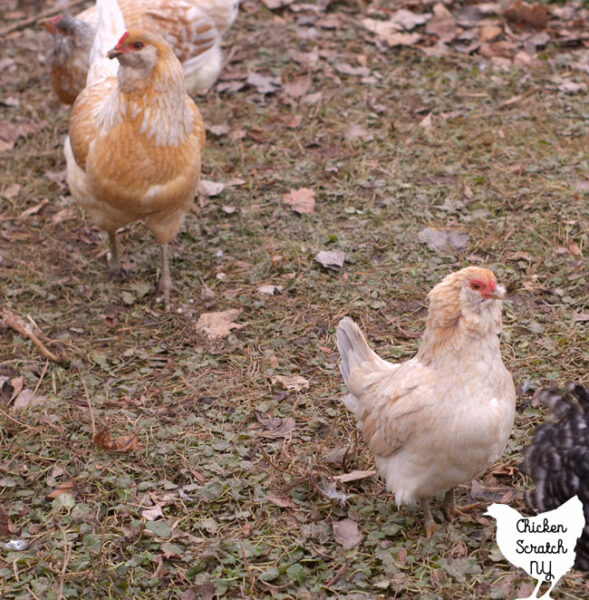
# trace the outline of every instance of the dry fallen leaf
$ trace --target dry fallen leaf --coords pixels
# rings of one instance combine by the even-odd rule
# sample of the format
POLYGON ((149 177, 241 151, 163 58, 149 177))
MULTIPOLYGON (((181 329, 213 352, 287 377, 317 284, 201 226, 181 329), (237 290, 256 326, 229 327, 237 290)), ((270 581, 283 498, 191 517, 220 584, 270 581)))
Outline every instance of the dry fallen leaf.
POLYGON ((107 428, 103 428, 96 433, 93 438, 94 444, 103 450, 111 452, 124 453, 136 450, 138 446, 138 440, 137 435, 133 434, 112 439, 107 428))
POLYGON ((241 314, 242 309, 231 309, 225 311, 206 313, 201 314, 195 326, 197 331, 204 333, 209 339, 214 339, 228 336, 232 329, 239 329, 245 325, 232 322, 241 314))
POLYGON ((426 228, 418 233, 418 239, 427 244, 430 249, 438 253, 444 254, 465 251, 470 237, 468 233, 461 232, 453 230, 440 230, 432 228, 426 228))
POLYGON ((265 76, 250 70, 247 79, 247 83, 252 86, 257 88, 257 92, 264 95, 274 93, 280 87, 281 81, 279 77, 265 76))
MULTIPOLYGON (((179 600, 213 600, 216 592, 216 585, 210 581, 207 582, 193 586, 180 594, 179 600)), ((271 0, 264 0, 268 2, 271 0)))
POLYGON ((288 508, 295 509, 296 507, 290 498, 283 498, 271 495, 266 496, 266 500, 282 508, 288 508))
POLYGON ((533 5, 521 0, 515 0, 503 11, 504 17, 520 26, 525 25, 529 25, 537 29, 545 29, 551 17, 548 7, 543 4, 537 4, 533 5))
POLYGON ((23 375, 10 379, 10 384, 13 389, 11 397, 9 399, 10 402, 20 394, 24 387, 24 376, 23 375))
POLYGON ((22 211, 18 218, 22 219, 37 214, 49 203, 49 199, 45 197, 41 202, 34 206, 22 211))
POLYGON ((231 127, 226 124, 216 125, 206 126, 207 131, 208 131, 215 136, 220 137, 227 134, 231 131, 231 127))
POLYGON ((418 124, 421 128, 427 129, 432 127, 432 113, 428 113, 418 124))
POLYGON ((319 58, 318 48, 314 47, 312 51, 308 52, 300 52, 296 50, 292 49, 289 50, 289 53, 293 59, 293 60, 302 65, 308 67, 313 67, 317 65, 319 58))
POLYGON ((72 207, 68 208, 65 208, 52 215, 51 219, 51 223, 55 225, 76 218, 77 214, 78 214, 76 209, 72 207))
POLYGON ((366 478, 373 476, 377 472, 374 470, 354 470, 354 471, 340 475, 335 476, 332 478, 342 483, 354 481, 366 478))
POLYGON ((225 184, 220 182, 216 182, 204 179, 201 179, 199 183, 198 189, 198 193, 206 197, 211 197, 219 195, 223 190, 225 188, 225 184))
POLYGON ((301 101, 305 104, 312 105, 316 104, 321 101, 322 97, 322 92, 318 92, 310 94, 309 94, 305 96, 301 101))
POLYGON ((298 375, 288 376, 283 376, 279 375, 271 377, 271 381, 273 385, 277 385, 288 391, 298 391, 305 390, 309 389, 309 381, 303 377, 298 375))
POLYGON ((302 115, 296 114, 289 114, 282 119, 283 124, 288 128, 295 129, 301 125, 302 119, 302 115))
POLYGON ((45 496, 48 500, 52 500, 63 493, 67 493, 72 494, 74 486, 74 479, 69 479, 59 484, 59 486, 55 488, 45 496))
POLYGON ((309 89, 311 84, 311 79, 310 75, 304 75, 295 78, 295 79, 283 85, 283 90, 285 91, 286 95, 292 98, 299 98, 305 95, 309 89))
POLYGON ((365 141, 370 141, 375 137, 360 125, 353 124, 349 126, 344 135, 346 139, 361 139, 365 141))
POLYGON ((438 3, 433 8, 434 15, 425 28, 425 33, 436 35, 442 42, 448 42, 454 39, 458 33, 456 22, 452 14, 442 3, 438 3))
POLYGON ((503 33, 503 29, 496 25, 484 25, 480 27, 479 35, 479 39, 483 42, 489 42, 494 40, 498 37, 503 33))
POLYGON ((422 35, 418 33, 407 34, 405 33, 399 33, 400 25, 391 21, 385 22, 367 18, 362 20, 362 24, 370 31, 374 32, 378 37, 384 41, 390 46, 407 46, 414 45, 422 39, 422 35))
POLYGON ((47 121, 46 120, 36 123, 32 121, 9 121, 0 119, 0 152, 6 151, 13 148, 17 139, 22 136, 25 136, 47 125, 47 121))
POLYGON ((314 258, 318 262, 323 266, 328 269, 336 270, 340 270, 343 266, 345 258, 345 253, 342 251, 321 251, 316 254, 314 258))
POLYGON ((418 14, 405 9, 398 9, 391 18, 391 22, 399 25, 399 29, 409 31, 420 25, 424 25, 432 16, 428 14, 418 14))
POLYGON ((256 413, 256 418, 264 430, 258 433, 259 437, 274 438, 280 438, 282 437, 290 439, 291 438, 295 428, 295 421, 293 417, 289 417, 283 418, 267 416, 260 413, 256 413))
POLYGON ((371 71, 365 66, 361 66, 355 67, 346 63, 337 63, 335 66, 336 71, 339 73, 352 76, 367 77, 371 75, 371 71))
POLYGON ((15 411, 20 411, 28 409, 29 407, 42 405, 46 402, 47 398, 46 396, 35 394, 32 390, 28 389, 23 389, 15 398, 12 404, 12 409, 15 411))
POLYGON ((349 518, 347 518, 338 522, 334 522, 332 526, 334 534, 335 541, 339 544, 346 550, 351 548, 359 544, 363 538, 363 534, 359 530, 357 522, 349 518))
POLYGON ((570 94, 573 94, 586 91, 587 87, 586 83, 580 82, 575 82, 570 80, 564 79, 557 87, 557 89, 562 92, 570 94))
POLYGON ((288 194, 284 194, 282 198, 285 203, 291 206, 292 210, 300 214, 306 214, 313 213, 315 209, 315 191, 309 188, 301 188, 297 190, 291 190, 288 194))
POLYGON ((152 507, 150 507, 141 511, 141 516, 148 521, 152 521, 164 516, 160 505, 158 503, 152 507))
POLYGON ((0 504, 0 535, 4 536, 9 535, 16 534, 17 530, 6 511, 3 504, 0 504))
POLYGON ((277 285, 262 285, 257 288, 257 292, 263 295, 275 295, 280 294, 283 290, 283 286, 277 285))
POLYGON ((2 189, 0 195, 8 200, 15 198, 19 194, 21 187, 19 184, 14 183, 2 189))

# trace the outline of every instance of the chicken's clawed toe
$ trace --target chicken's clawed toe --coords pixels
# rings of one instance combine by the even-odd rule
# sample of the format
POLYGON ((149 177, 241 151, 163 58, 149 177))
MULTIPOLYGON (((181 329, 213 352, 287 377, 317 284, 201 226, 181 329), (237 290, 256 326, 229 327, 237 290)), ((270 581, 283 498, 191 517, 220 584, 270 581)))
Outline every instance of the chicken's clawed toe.
POLYGON ((429 539, 433 536, 434 533, 438 531, 441 527, 438 523, 437 525, 433 520, 429 523, 424 523, 424 527, 426 535, 426 538, 429 539))
POLYGON ((162 276, 159 281, 156 291, 156 297, 158 300, 163 297, 164 307, 164 312, 170 312, 170 299, 171 281, 168 277, 167 279, 162 276))
POLYGON ((436 524, 433 519, 431 512, 430 504, 428 498, 421 498, 421 504, 424 515, 424 527, 426 536, 429 540, 435 532, 440 529, 440 525, 436 524))

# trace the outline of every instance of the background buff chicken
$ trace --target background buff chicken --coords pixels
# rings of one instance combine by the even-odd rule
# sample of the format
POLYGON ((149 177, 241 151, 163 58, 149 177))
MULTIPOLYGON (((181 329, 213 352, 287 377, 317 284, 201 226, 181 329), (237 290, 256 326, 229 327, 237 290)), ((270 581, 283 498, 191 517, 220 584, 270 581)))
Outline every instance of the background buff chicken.
POLYGON ((450 521, 456 512, 453 487, 477 477, 502 454, 512 427, 515 411, 515 392, 512 378, 501 360, 498 335, 501 329, 501 316, 504 288, 497 285, 495 275, 485 268, 467 267, 447 277, 429 293, 429 312, 421 347, 414 358, 400 365, 392 364, 378 357, 369 347, 360 329, 350 318, 343 318, 337 329, 337 343, 341 358, 340 369, 350 394, 344 401, 348 409, 353 412, 374 455, 377 468, 399 505, 421 499, 427 537, 437 528, 431 516, 429 497, 446 490, 443 508, 450 521))
POLYGON ((126 31, 113 49, 108 52, 108 57, 119 62, 103 58, 125 25, 115 0, 98 0, 98 27, 93 48, 87 86, 79 96, 73 108, 65 151, 67 166, 67 180, 72 194, 93 220, 108 233, 111 249, 110 273, 114 275, 122 273, 115 230, 135 220, 143 220, 161 246, 161 273, 159 290, 163 293, 165 308, 169 310, 170 282, 168 258, 168 244, 177 234, 187 210, 191 207, 200 176, 201 156, 205 143, 204 128, 200 113, 191 99, 186 95, 181 65, 163 39, 156 35, 139 30, 126 31))
POLYGON ((589 572, 589 389, 579 384, 567 384, 567 394, 555 389, 542 389, 538 395, 539 400, 554 413, 555 420, 543 424, 536 429, 531 444, 524 449, 524 460, 520 469, 532 478, 536 488, 526 494, 526 503, 536 511, 548 511, 558 508, 576 494, 582 503, 585 520, 585 526, 576 548, 575 568, 589 572))
MULTIPOLYGON (((218 77, 222 64, 221 38, 234 21, 238 11, 238 0, 120 0, 119 5, 127 27, 143 29, 160 35, 168 42, 183 65, 188 92, 193 93, 206 91, 218 77)), ((90 53, 96 29, 97 7, 91 7, 75 17, 70 15, 59 15, 44 22, 45 27, 52 35, 52 47, 49 58, 52 85, 62 103, 71 104, 85 86, 90 53)))

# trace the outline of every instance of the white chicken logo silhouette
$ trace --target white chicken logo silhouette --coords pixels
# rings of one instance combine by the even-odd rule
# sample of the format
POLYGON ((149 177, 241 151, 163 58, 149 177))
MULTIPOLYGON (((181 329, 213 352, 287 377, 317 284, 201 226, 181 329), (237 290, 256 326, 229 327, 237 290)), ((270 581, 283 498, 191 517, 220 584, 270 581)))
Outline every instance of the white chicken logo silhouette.
POLYGON ((550 593, 562 576, 572 568, 575 561, 575 546, 583 531, 585 520, 582 504, 578 497, 574 496, 555 510, 541 513, 534 517, 522 517, 519 512, 504 504, 491 504, 485 514, 494 517, 497 522, 497 543, 503 556, 515 566, 522 568, 538 582, 531 596, 517 600, 551 600, 550 593), (551 587, 539 598, 537 594, 543 582, 548 582, 551 587))

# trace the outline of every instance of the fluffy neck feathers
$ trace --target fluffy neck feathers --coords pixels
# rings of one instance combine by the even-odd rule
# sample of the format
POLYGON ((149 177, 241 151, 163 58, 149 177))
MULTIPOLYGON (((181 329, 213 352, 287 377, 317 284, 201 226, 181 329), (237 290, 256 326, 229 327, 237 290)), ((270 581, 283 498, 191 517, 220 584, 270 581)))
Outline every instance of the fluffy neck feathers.
POLYGON ((473 344, 481 346, 486 338, 491 338, 498 345, 498 335, 501 330, 501 318, 502 304, 501 300, 484 300, 475 305, 468 301, 463 289, 464 280, 445 280, 434 288, 429 294, 430 306, 424 336, 417 357, 425 363, 429 363, 447 355, 463 352, 470 353, 473 349, 473 344))
POLYGON ((166 145, 176 146, 186 140, 191 130, 192 118, 186 100, 184 77, 181 65, 171 52, 163 51, 151 64, 147 63, 143 66, 125 65, 122 61, 118 73, 118 85, 102 107, 98 115, 98 123, 105 132, 124 119, 139 121, 139 132, 155 142, 157 146, 166 145))

